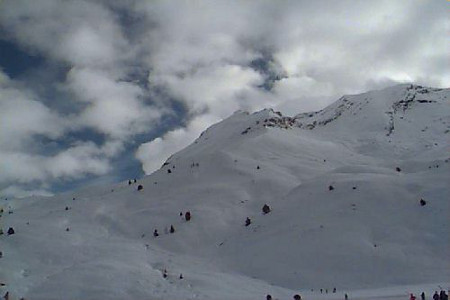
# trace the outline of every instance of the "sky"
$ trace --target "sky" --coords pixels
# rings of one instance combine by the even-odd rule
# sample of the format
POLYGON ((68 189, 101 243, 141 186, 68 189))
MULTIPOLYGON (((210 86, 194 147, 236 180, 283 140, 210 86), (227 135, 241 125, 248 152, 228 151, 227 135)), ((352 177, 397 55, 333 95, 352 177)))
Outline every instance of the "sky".
POLYGON ((345 94, 351 94, 407 82, 436 87, 450 87, 449 60, 450 2, 442 0, 318 1, 221 1, 49 0, 0 0, 0 197, 19 197, 31 195, 49 195, 95 184, 107 184, 151 174, 173 153, 188 145, 209 126, 227 117, 237 110, 256 111, 265 108, 273 108, 291 116, 301 112, 320 110, 345 94))

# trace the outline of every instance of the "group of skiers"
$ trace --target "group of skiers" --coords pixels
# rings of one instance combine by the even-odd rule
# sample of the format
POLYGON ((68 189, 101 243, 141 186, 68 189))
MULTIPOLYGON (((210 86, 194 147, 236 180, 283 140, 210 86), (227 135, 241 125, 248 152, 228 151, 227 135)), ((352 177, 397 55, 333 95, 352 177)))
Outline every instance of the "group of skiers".
MULTIPOLYGON (((186 222, 190 221, 191 219, 191 213, 192 212, 188 211, 184 214, 184 218, 186 222)), ((175 227, 172 225, 170 225, 169 233, 175 233, 175 227)), ((153 235, 154 237, 158 237, 159 235, 159 233, 157 229, 154 229, 153 235)), ((183 212, 180 212, 180 217, 183 217, 183 212)))
MULTIPOLYGON (((169 234, 170 232, 171 234, 175 232, 175 229, 173 225, 171 225, 169 230, 169 234)), ((159 235, 158 231, 156 228, 153 233, 154 238, 155 237, 158 237, 159 235)))
MULTIPOLYGON (((321 287, 320 291, 321 295, 324 291, 327 295, 328 292, 328 289, 322 289, 321 287)), ((332 291, 332 293, 336 293, 337 290, 335 286, 332 291)))
MULTIPOLYGON (((268 206, 270 205, 264 204, 263 208, 262 206, 262 211, 263 215, 267 214, 271 212, 271 208, 268 206)), ((252 222, 250 218, 248 216, 245 221, 245 226, 249 226, 252 222)))
MULTIPOLYGON (((11 227, 10 226, 7 232, 8 237, 10 235, 16 234, 15 233, 15 232, 13 228, 11 227)), ((0 228, 0 235, 1 235, 5 234, 3 233, 3 229, 0 228)), ((4 257, 3 256, 3 252, 1 250, 0 252, 0 258, 4 257)))
MULTIPOLYGON (((433 300, 448 300, 448 294, 443 290, 442 289, 438 295, 438 293, 436 290, 433 296, 433 300)), ((450 295, 450 291, 449 289, 449 293, 450 295)))
MULTIPOLYGON (((7 231, 7 235, 11 235, 15 234, 15 229, 14 231, 13 227, 9 227, 9 229, 7 231)), ((0 228, 0 235, 3 235, 4 234, 3 229, 0 228)))
MULTIPOLYGON (((165 280, 168 276, 168 274, 167 269, 163 269, 162 274, 162 275, 165 280)), ((182 273, 180 273, 178 277, 179 280, 184 279, 184 277, 182 273)))
MULTIPOLYGON (((432 299, 435 300, 448 300, 448 294, 443 290, 441 290, 439 294, 436 290, 435 293, 433 295, 432 299)), ((409 300, 416 300, 416 296, 412 293, 411 292, 409 300)), ((425 294, 423 291, 420 295, 421 300, 425 300, 426 298, 425 294)))
MULTIPOLYGON (((137 183, 137 179, 132 179, 134 180, 129 179, 131 180, 128 180, 128 185, 136 184, 137 183)), ((139 184, 137 188, 137 191, 139 191, 143 190, 143 185, 139 184)), ((113 189, 112 191, 114 191, 113 189)))
MULTIPOLYGON (((293 297, 294 300, 302 300, 302 298, 299 294, 295 294, 293 297)), ((267 295, 266 296, 266 300, 274 300, 272 296, 269 294, 267 295)))
MULTIPOLYGON (((9 227, 9 229, 7 231, 7 235, 11 235, 15 234, 15 232, 13 228, 14 227, 9 227)), ((0 208, 0 217, 1 217, 4 211, 4 210, 1 206, 0 208)), ((1 227, 0 229, 0 235, 3 235, 4 233, 3 229, 1 227)), ((12 214, 12 211, 9 211, 8 214, 12 214)))
MULTIPOLYGON (((432 298, 434 300, 448 300, 448 294, 443 290, 441 290, 439 294, 436 290, 432 298)), ((298 294, 297 294, 293 296, 293 300, 300 300, 302 299, 300 295, 298 294)), ((420 295, 421 300, 426 300, 426 297, 424 292, 423 291, 420 295)), ((416 296, 415 295, 411 293, 410 296, 409 300, 417 300, 416 296)), ((273 300, 272 296, 269 294, 267 295, 266 296, 266 300, 273 300)), ((349 298, 347 293, 345 293, 344 298, 346 300, 349 298)), ((336 293, 336 288, 333 288, 333 293, 336 293)), ((323 293, 324 289, 320 289, 320 292, 323 293)), ((326 294, 328 291, 328 289, 325 289, 326 294)))

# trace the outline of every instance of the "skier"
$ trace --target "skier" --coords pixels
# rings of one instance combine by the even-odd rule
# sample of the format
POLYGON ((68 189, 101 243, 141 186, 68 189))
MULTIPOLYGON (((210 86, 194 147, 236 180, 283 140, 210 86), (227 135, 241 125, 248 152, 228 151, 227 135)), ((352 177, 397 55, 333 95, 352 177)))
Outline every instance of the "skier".
POLYGON ((7 232, 8 235, 12 235, 16 233, 15 232, 13 228, 11 227, 10 227, 7 232))
POLYGON ((154 238, 155 237, 158 237, 159 235, 158 231, 156 228, 153 233, 154 238))
POLYGON ((439 298, 440 298, 438 293, 437 292, 436 290, 433 296, 433 300, 439 300, 439 298))
POLYGON ((411 292, 410 296, 410 300, 416 300, 416 298, 411 292))
POLYGON ((269 293, 266 297, 266 300, 272 300, 272 297, 269 293))
POLYGON ((172 226, 171 224, 170 231, 168 232, 172 233, 176 232, 175 231, 173 224, 172 226))
POLYGON ((263 214, 267 214, 271 211, 270 207, 266 204, 265 203, 262 209, 263 214))
POLYGON ((245 226, 249 226, 251 223, 251 219, 248 217, 247 217, 245 222, 245 226))
POLYGON ((186 221, 190 221, 191 217, 191 215, 190 211, 187 211, 185 214, 185 219, 186 221))
POLYGON ((421 300, 425 300, 425 294, 423 291, 421 294, 421 300))
POLYGON ((345 300, 348 300, 348 294, 346 292, 344 296, 345 300))
POLYGON ((167 278, 168 276, 167 271, 165 268, 163 271, 163 278, 167 278))
POLYGON ((296 300, 302 300, 301 296, 298 294, 297 294, 293 296, 293 299, 296 300))

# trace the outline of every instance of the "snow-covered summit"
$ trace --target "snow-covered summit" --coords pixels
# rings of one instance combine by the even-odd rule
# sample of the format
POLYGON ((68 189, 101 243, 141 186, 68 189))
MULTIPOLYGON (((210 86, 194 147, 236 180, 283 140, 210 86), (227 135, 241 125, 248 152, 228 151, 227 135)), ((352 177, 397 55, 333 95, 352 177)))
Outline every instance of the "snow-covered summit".
MULTIPOLYGON (((329 127, 349 126, 348 130, 352 132, 360 131, 363 135, 372 132, 384 133, 388 135, 392 134, 395 129, 395 122, 399 122, 410 115, 415 117, 414 113, 417 111, 427 114, 433 114, 437 111, 441 111, 445 114, 445 107, 449 105, 449 89, 443 89, 429 88, 417 85, 407 84, 402 84, 381 90, 368 92, 363 94, 343 96, 337 101, 319 112, 302 114, 296 116, 299 126, 313 129, 316 127, 329 127), (334 122, 333 126, 327 125, 334 122), (359 126, 351 126, 357 124, 359 126)), ((418 119, 414 119, 414 123, 428 118, 431 116, 424 116, 418 119)))
MULTIPOLYGON (((174 158, 195 156, 208 149, 212 152, 232 148, 243 143, 249 143, 260 135, 271 135, 270 130, 287 129, 299 129, 314 130, 314 138, 336 141, 345 141, 347 145, 359 148, 358 152, 365 155, 367 151, 374 155, 385 155, 385 158, 412 156, 420 155, 429 150, 445 147, 442 137, 450 132, 450 119, 449 115, 450 99, 450 89, 438 89, 409 84, 402 84, 391 87, 356 95, 346 95, 319 112, 304 113, 294 116, 285 116, 271 109, 266 109, 251 114, 239 110, 223 121, 210 127, 191 145, 174 158)), ((309 135, 302 131, 300 138, 309 135)))
POLYGON ((359 95, 346 96, 319 112, 288 117, 269 109, 254 113, 237 112, 225 120, 207 129, 194 143, 170 157, 160 170, 137 181, 58 195, 51 198, 2 200, 0 204, 4 211, 0 219, 4 233, 11 226, 16 232, 12 235, 0 235, 0 283, 0 293, 10 292, 14 298, 39 299, 264 299, 266 293, 280 299, 292 299, 293 293, 300 293, 306 299, 343 299, 344 292, 354 299, 406 297, 408 293, 431 292, 440 287, 449 289, 450 271, 448 214, 450 210, 450 177, 449 148, 450 120, 449 89, 441 90, 408 85, 402 85, 359 95), (271 213, 263 214, 261 210, 264 204, 270 205, 271 213), (189 222, 183 218, 188 210, 193 216, 189 222), (170 234, 171 224, 176 231, 170 234), (153 236, 155 228, 160 235, 153 236))

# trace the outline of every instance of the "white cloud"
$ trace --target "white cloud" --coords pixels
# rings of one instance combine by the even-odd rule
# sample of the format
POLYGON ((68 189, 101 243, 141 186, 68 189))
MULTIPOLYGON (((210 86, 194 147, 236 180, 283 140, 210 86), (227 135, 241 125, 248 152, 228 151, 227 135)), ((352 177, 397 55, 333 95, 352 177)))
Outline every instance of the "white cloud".
POLYGON ((105 157, 103 149, 96 146, 92 143, 86 143, 75 145, 54 155, 41 155, 33 153, 4 151, 1 148, 0 167, 2 171, 0 174, 0 182, 16 182, 25 183, 40 182, 48 180, 60 180, 80 178, 88 174, 103 175, 111 170, 108 157, 105 157))
POLYGON ((193 118, 186 127, 176 129, 167 133, 162 137, 157 138, 150 142, 142 144, 138 149, 135 156, 143 163, 143 168, 147 175, 158 169, 171 154, 189 145, 207 127, 219 121, 220 119, 207 114, 206 114, 193 118))
POLYGON ((24 87, 18 86, 0 71, 0 149, 14 151, 27 145, 32 135, 41 134, 52 138, 56 138, 62 135, 65 129, 65 121, 47 107, 37 100, 35 95, 24 87))
POLYGON ((0 11, 0 21, 7 31, 12 33, 14 38, 31 49, 51 58, 61 60, 72 65, 85 66, 100 66, 105 67, 126 56, 127 43, 122 34, 121 29, 114 16, 107 8, 96 2, 81 0, 77 1, 45 0, 37 2, 19 0, 11 2, 4 2, 0 11))
POLYGON ((274 84, 273 91, 278 99, 284 99, 276 108, 282 112, 288 114, 304 112, 316 111, 322 109, 325 105, 329 103, 329 99, 330 95, 334 95, 336 93, 332 84, 328 82, 319 82, 314 79, 307 76, 293 76, 282 79, 274 84))
POLYGON ((53 140, 58 139, 68 131, 71 124, 70 119, 65 118, 38 101, 38 97, 24 87, 15 82, 0 72, 0 152, 0 183, 10 182, 27 183, 37 181, 44 181, 50 178, 55 179, 60 176, 78 177, 88 173, 101 174, 106 173, 108 165, 103 160, 96 157, 101 151, 97 150, 98 153, 79 151, 77 156, 72 147, 53 156, 34 153, 36 137, 43 137, 53 140))
MULTIPOLYGON (((103 175, 111 171, 110 160, 125 150, 125 145, 133 135, 148 132, 161 116, 163 108, 157 108, 145 102, 149 95, 138 84, 127 79, 130 68, 129 63, 135 52, 135 47, 129 44, 122 32, 122 27, 117 17, 107 6, 90 1, 72 1, 45 0, 38 2, 18 1, 3 3, 0 12, 0 23, 11 38, 33 53, 36 53, 55 64, 63 64, 70 67, 70 71, 52 88, 62 89, 72 96, 71 100, 82 104, 62 115, 43 103, 51 103, 55 101, 42 101, 39 96, 28 88, 26 83, 12 80, 2 73, 0 77, 0 114, 2 125, 0 129, 0 164, 2 171, 0 175, 0 187, 16 182, 26 184, 39 182, 44 183, 76 179, 89 175, 103 175), (74 134, 81 130, 93 130, 107 137, 100 145, 82 139, 73 141, 74 134), (63 140, 58 149, 46 152, 46 144, 38 146, 38 141, 43 138, 56 143, 63 140)), ((56 101, 67 101, 65 98, 56 101)))
POLYGON ((132 83, 118 80, 110 77, 111 75, 98 70, 73 68, 68 74, 67 87, 74 92, 78 100, 88 104, 77 120, 79 126, 84 126, 91 127, 116 139, 122 139, 130 135, 143 132, 149 129, 149 127, 157 121, 161 114, 158 110, 152 107, 144 105, 142 99, 144 92, 140 87, 132 83))
POLYGON ((263 83, 263 79, 258 73, 251 69, 235 65, 219 65, 206 68, 201 68, 186 76, 179 76, 171 74, 164 76, 150 76, 150 81, 167 87, 170 94, 177 99, 183 100, 192 113, 200 113, 205 111, 218 116, 225 117, 241 107, 246 102, 252 100, 241 96, 242 94, 256 88, 259 85, 263 83))
MULTIPOLYGON (((59 180, 80 178, 89 174, 102 175, 111 170, 109 158, 114 157, 123 150, 123 141, 114 139, 105 142, 102 146, 98 146, 91 142, 84 143, 76 142, 65 149, 61 149, 55 154, 44 154, 35 151, 37 139, 46 138, 50 140, 57 140, 75 128, 74 122, 80 118, 62 116, 57 112, 44 105, 34 93, 18 83, 8 78, 4 73, 0 72, 0 170, 0 181, 2 185, 14 182, 24 184, 36 182, 46 182, 50 180, 59 180)), ((6 189, 7 192, 14 191, 6 189)))
POLYGON ((76 178, 88 174, 95 174, 100 175, 105 174, 110 171, 110 167, 108 159, 102 155, 102 151, 94 143, 81 143, 83 144, 76 145, 52 157, 46 159, 46 169, 54 178, 61 177, 67 177, 76 178))
POLYGON ((58 51, 59 51, 58 55, 70 61, 76 65, 88 66, 97 65, 104 65, 114 60, 117 55, 113 42, 112 37, 106 38, 102 35, 103 32, 87 27, 83 26, 79 28, 74 28, 74 32, 70 33, 62 38, 58 51))
POLYGON ((46 197, 53 196, 53 194, 45 189, 24 189, 19 186, 13 185, 10 186, 4 189, 0 190, 0 194, 6 197, 10 197, 10 196, 18 198, 24 198, 32 196, 42 196, 46 197))

